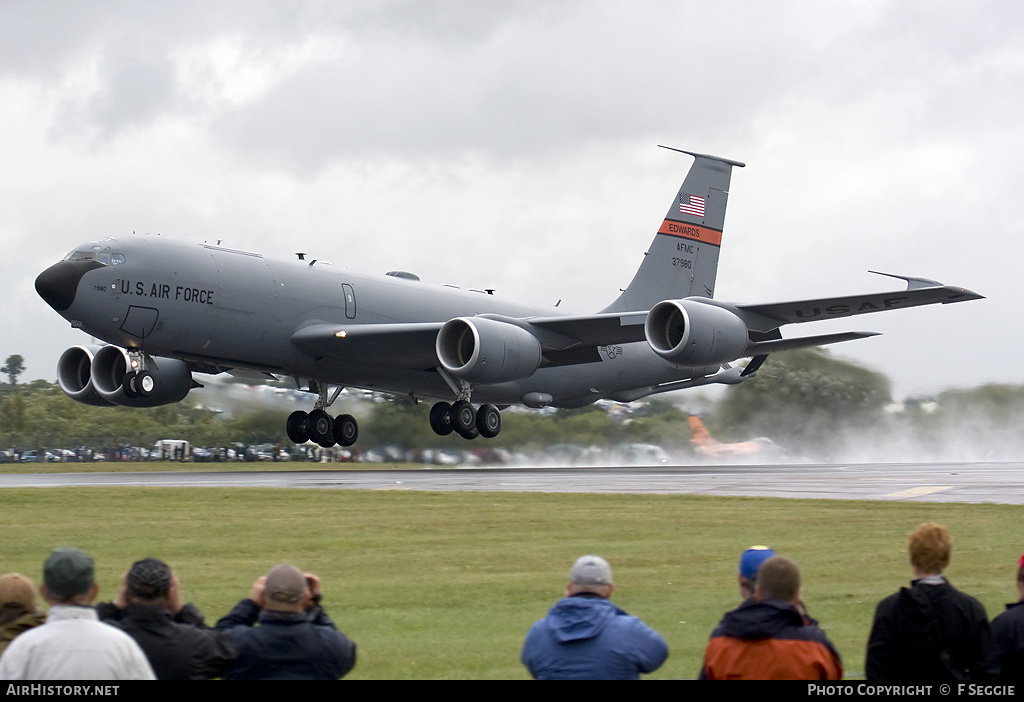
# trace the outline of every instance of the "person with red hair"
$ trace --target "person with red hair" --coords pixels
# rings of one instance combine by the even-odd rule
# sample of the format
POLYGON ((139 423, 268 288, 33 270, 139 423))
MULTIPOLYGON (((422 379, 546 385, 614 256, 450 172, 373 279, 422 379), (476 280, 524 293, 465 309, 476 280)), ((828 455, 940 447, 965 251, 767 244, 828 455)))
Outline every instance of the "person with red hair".
POLYGON ((942 573, 950 562, 952 539, 947 527, 929 522, 918 527, 908 538, 909 559, 914 575, 911 586, 885 598, 878 604, 868 643, 865 674, 868 680, 913 682, 928 681, 980 681, 997 679, 999 667, 986 612, 978 600, 954 588, 942 573))

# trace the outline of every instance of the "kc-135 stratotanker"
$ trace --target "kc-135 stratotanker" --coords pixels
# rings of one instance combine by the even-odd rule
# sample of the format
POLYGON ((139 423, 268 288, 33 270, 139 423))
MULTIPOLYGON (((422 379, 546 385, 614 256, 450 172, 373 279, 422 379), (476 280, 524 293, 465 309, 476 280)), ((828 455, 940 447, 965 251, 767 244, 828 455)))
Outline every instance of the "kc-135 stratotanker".
POLYGON ((768 304, 734 304, 713 299, 732 169, 744 163, 683 150, 695 159, 630 284, 603 311, 587 314, 509 299, 491 293, 428 284, 403 271, 374 276, 299 255, 280 259, 205 243, 186 243, 155 235, 129 235, 86 242, 36 277, 36 291, 74 327, 103 342, 74 345, 62 354, 58 364, 58 384, 71 398, 87 404, 149 407, 181 401, 197 383, 192 373, 294 378, 297 387, 317 396, 311 412, 295 411, 286 421, 291 441, 347 446, 356 442, 359 425, 351 415, 326 412, 344 388, 351 387, 434 400, 429 424, 440 435, 456 432, 467 438, 497 436, 501 427, 500 407, 519 404, 529 407, 576 408, 604 399, 628 403, 653 394, 716 383, 735 384, 751 378, 771 353, 868 337, 871 332, 847 332, 783 339, 781 326, 922 305, 981 299, 975 292, 921 278, 895 275, 908 284, 902 291, 768 304))

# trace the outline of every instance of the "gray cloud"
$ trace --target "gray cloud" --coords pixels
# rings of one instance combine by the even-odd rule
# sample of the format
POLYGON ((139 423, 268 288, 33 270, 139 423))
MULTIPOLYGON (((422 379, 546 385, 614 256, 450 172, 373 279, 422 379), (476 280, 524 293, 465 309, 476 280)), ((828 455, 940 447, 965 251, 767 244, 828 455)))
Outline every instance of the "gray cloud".
POLYGON ((289 253, 294 240, 373 268, 413 267, 427 279, 496 287, 511 294, 597 307, 628 280, 689 162, 653 148, 658 143, 717 153, 751 164, 735 174, 719 285, 720 295, 751 302, 886 288, 863 272, 870 268, 940 278, 977 288, 989 302, 874 317, 865 325, 889 336, 841 347, 897 377, 898 389, 1002 377, 984 352, 1019 339, 1014 309, 1022 160, 1024 9, 1011 2, 690 3, 361 1, 51 2, 0 5, 1 159, 16 166, 0 177, 0 238, 23 256, 0 263, 0 274, 20 291, 0 304, 8 329, 0 354, 23 353, 33 374, 44 377, 69 338, 63 324, 30 292, 33 275, 81 240, 136 229, 192 238, 223 237, 271 253, 289 253))

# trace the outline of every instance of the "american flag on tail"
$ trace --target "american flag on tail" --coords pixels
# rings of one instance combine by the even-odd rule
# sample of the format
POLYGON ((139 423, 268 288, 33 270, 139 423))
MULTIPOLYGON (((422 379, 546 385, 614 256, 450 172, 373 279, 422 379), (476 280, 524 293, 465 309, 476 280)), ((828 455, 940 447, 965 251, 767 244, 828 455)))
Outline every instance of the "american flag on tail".
POLYGON ((687 214, 698 217, 704 217, 705 213, 705 198, 698 196, 686 194, 680 194, 679 203, 679 209, 682 214, 687 214))

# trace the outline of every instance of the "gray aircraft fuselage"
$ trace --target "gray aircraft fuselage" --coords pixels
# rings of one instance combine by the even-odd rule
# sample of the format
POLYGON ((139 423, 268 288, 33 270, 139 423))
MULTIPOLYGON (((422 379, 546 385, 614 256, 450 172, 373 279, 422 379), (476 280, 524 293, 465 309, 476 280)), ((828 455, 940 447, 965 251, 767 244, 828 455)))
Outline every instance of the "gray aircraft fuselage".
MULTIPOLYGON (((188 244, 155 235, 132 235, 83 244, 83 251, 99 246, 124 262, 98 267, 82 275, 70 306, 60 313, 76 327, 110 344, 143 350, 146 354, 235 369, 247 369, 316 380, 336 385, 442 399, 455 395, 430 364, 416 369, 372 357, 349 359, 308 354, 292 343, 293 334, 313 325, 325 324, 341 328, 374 325, 445 322, 453 318, 492 315, 515 318, 570 316, 565 309, 510 300, 485 292, 429 284, 391 275, 368 275, 319 261, 276 259, 206 244, 188 244)), ((551 395, 551 406, 572 407, 662 383, 713 374, 719 367, 689 368, 675 365, 657 356, 645 342, 603 346, 589 364, 539 369, 528 378, 489 385, 475 385, 473 400, 501 404, 519 404, 530 392, 551 395)))
POLYGON ((401 275, 370 275, 315 260, 279 259, 207 244, 186 244, 162 236, 134 235, 88 242, 36 277, 38 294, 75 326, 110 345, 69 347, 57 365, 60 386, 70 397, 89 404, 146 407, 181 401, 195 384, 192 372, 254 372, 295 378, 299 387, 319 395, 313 412, 296 411, 288 418, 287 433, 298 444, 309 438, 322 446, 351 445, 359 434, 356 420, 348 414, 333 419, 324 411, 337 398, 327 388, 353 387, 438 400, 429 413, 432 430, 442 436, 454 430, 466 438, 494 438, 500 430, 500 405, 579 407, 604 398, 628 403, 651 394, 714 383, 739 383, 753 376, 771 353, 864 338, 871 332, 846 332, 783 339, 780 326, 917 306, 980 299, 975 292, 924 278, 897 276, 908 284, 904 291, 764 304, 734 304, 713 299, 732 170, 743 163, 685 151, 695 158, 633 278, 612 303, 599 312, 574 314, 560 308, 510 300, 485 292, 429 284, 401 275), (742 368, 731 365, 742 357, 752 360, 742 368))

